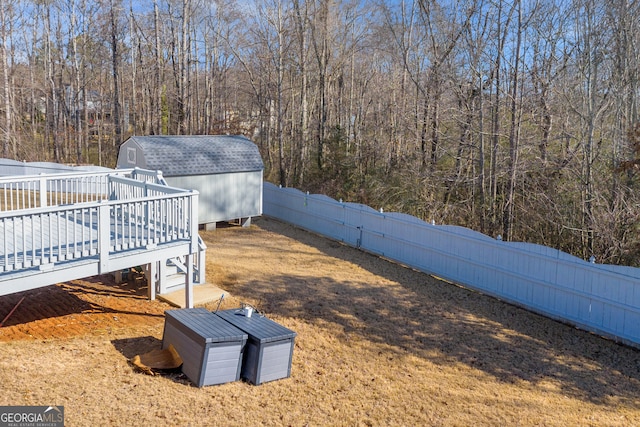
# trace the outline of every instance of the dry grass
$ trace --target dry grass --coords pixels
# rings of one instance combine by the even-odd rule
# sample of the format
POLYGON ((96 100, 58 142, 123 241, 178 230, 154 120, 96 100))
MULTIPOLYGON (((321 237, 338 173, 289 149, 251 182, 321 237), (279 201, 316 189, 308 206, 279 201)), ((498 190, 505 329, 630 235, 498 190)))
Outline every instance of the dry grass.
MULTIPOLYGON (((88 329, 81 335, 49 339, 14 339, 0 344, 1 405, 64 405, 67 425, 279 425, 376 425, 552 425, 640 426, 640 363, 639 352, 447 283, 263 217, 251 229, 228 228, 202 234, 208 247, 209 279, 229 292, 221 308, 237 307, 241 301, 250 302, 272 318, 297 332, 291 378, 255 386, 239 382, 196 389, 181 374, 153 377, 134 372, 126 359, 159 346, 162 333, 162 304, 143 301, 144 291, 105 296, 101 302, 47 317, 51 323, 72 323, 71 316, 83 319, 88 329), (105 316, 133 319, 119 326, 97 316, 105 316), (136 304, 119 313, 116 300, 136 304)), ((33 319, 27 324, 16 324, 0 330, 0 336, 26 330, 44 319, 33 319)), ((64 293, 76 288, 67 284, 64 293)))

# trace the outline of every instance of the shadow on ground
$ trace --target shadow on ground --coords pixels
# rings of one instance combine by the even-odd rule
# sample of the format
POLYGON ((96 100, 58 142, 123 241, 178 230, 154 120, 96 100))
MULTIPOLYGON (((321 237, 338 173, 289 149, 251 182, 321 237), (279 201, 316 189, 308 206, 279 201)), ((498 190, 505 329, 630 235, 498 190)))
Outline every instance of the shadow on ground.
POLYGON ((81 313, 92 309, 91 304, 71 293, 56 285, 23 292, 0 297, 0 316, 7 321, 2 326, 7 327, 44 319, 59 317, 75 313, 81 313), (11 314, 8 318, 5 317, 11 314))
POLYGON ((153 336, 143 336, 141 337, 125 338, 112 340, 111 342, 116 350, 118 351, 128 360, 132 359, 136 355, 140 355, 148 352, 152 350, 160 349, 163 341, 153 336))
MULTIPOLYGON (((132 369, 141 372, 144 372, 132 363, 132 359, 137 355, 141 356, 152 351, 161 349, 162 345, 162 340, 152 336, 144 336, 140 337, 117 339, 111 341, 113 347, 125 357, 132 369)), ((161 375, 179 383, 186 384, 190 384, 189 380, 181 371, 181 367, 168 369, 153 369, 153 375, 161 375)), ((152 370, 148 370, 147 374, 152 370)))
POLYGON ((80 280, 72 281, 0 297, 0 322, 5 320, 3 327, 13 326, 36 321, 55 318, 73 314, 97 313, 143 315, 148 316, 163 317, 162 314, 143 313, 129 310, 109 307, 107 302, 101 304, 101 298, 125 298, 129 300, 146 300, 146 285, 133 277, 128 281, 121 283, 115 283, 110 275, 103 275, 80 280))
MULTIPOLYGON (((603 404, 613 395, 632 404, 640 393, 640 351, 571 327, 481 294, 434 278, 380 258, 269 219, 261 219, 259 227, 294 239, 331 257, 348 260, 358 266, 399 286, 375 285, 316 276, 310 267, 308 275, 265 277, 262 282, 236 283, 231 291, 234 295, 259 301, 262 311, 286 317, 296 317, 312 323, 329 322, 339 325, 346 335, 357 334, 372 342, 387 344, 428 359, 437 364, 463 363, 490 374, 500 381, 513 383, 524 381, 535 384, 549 377, 559 381, 565 394, 603 404)), ((282 251, 285 258, 288 247, 255 247, 256 251, 282 251)))

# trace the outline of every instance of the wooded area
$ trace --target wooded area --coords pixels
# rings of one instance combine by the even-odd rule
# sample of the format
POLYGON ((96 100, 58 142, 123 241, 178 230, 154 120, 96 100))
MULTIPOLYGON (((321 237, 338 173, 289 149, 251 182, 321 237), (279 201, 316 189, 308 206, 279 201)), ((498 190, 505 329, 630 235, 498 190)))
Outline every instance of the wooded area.
POLYGON ((114 168, 118 145, 132 134, 245 134, 260 146, 269 181, 385 209, 408 213, 429 221, 466 226, 502 239, 537 242, 598 262, 639 265, 640 241, 638 234, 640 131, 637 102, 640 95, 640 3, 627 0, 452 0, 448 1, 264 0, 0 0, 0 133, 2 156, 19 160, 98 164, 114 168))

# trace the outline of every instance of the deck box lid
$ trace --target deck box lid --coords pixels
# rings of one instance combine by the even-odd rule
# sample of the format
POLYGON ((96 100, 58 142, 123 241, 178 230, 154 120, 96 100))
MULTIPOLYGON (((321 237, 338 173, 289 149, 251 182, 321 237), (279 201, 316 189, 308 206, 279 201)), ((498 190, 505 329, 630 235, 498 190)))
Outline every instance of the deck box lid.
POLYGON ((190 309, 183 309, 169 310, 165 311, 165 315, 168 321, 174 320, 185 327, 184 333, 188 335, 196 341, 204 343, 212 343, 236 341, 247 341, 247 335, 243 331, 203 308, 194 308, 190 309))
POLYGON ((294 338, 297 334, 293 331, 259 314, 254 313, 251 317, 246 317, 241 309, 218 311, 217 316, 235 326, 248 334, 251 338, 263 343, 285 340, 294 338))

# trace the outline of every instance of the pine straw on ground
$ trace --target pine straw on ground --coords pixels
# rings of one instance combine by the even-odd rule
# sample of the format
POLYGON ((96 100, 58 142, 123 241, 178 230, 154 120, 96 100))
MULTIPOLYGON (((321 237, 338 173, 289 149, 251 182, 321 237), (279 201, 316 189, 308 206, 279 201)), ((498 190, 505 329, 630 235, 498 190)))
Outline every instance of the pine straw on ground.
MULTIPOLYGON (((39 317, 33 313, 25 321, 0 328, 0 405, 65 405, 66 426, 126 425, 191 426, 207 425, 376 426, 409 425, 459 426, 479 425, 618 426, 640 425, 640 352, 556 322, 264 217, 248 229, 233 227, 201 233, 208 246, 208 280, 228 291, 221 308, 235 308, 245 301, 297 333, 291 377, 257 386, 241 382, 196 388, 180 372, 151 377, 134 371, 127 359, 161 346, 164 304, 144 300, 145 289, 135 284, 115 286, 106 279, 77 281, 33 293, 66 294, 73 304, 39 317)), ((0 297, 1 318, 16 304, 16 296, 0 297)))

